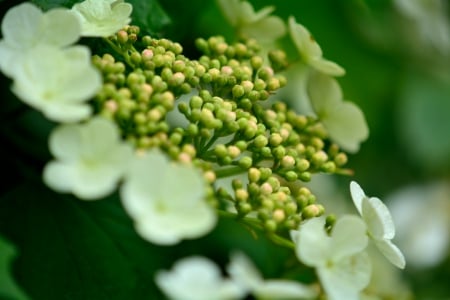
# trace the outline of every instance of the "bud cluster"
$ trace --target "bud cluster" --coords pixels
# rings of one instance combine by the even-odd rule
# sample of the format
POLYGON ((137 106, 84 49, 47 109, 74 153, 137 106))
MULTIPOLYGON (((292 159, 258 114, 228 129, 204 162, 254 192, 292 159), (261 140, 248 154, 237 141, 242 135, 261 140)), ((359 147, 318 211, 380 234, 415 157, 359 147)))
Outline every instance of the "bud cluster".
POLYGON ((185 163, 193 163, 204 171, 206 180, 211 183, 209 194, 210 202, 218 207, 223 207, 223 203, 231 201, 241 218, 254 213, 265 229, 270 232, 296 228, 301 220, 323 214, 325 208, 315 203, 315 196, 308 190, 296 183, 309 181, 314 173, 322 172, 331 173, 339 172, 346 161, 346 155, 335 145, 326 140, 327 131, 316 119, 298 114, 279 101, 265 101, 276 96, 276 91, 286 85, 286 79, 276 72, 287 66, 286 55, 281 50, 272 51, 266 56, 260 55, 260 47, 254 39, 228 45, 223 37, 214 36, 208 39, 198 39, 195 44, 203 54, 197 60, 184 57, 180 44, 164 39, 156 39, 149 36, 140 37, 138 27, 127 26, 110 39, 116 50, 121 52, 123 59, 116 59, 110 54, 93 57, 94 65, 102 72, 104 79, 103 87, 96 97, 95 105, 99 113, 112 119, 118 124, 124 137, 138 149, 160 148, 175 160, 185 163), (217 178, 236 175, 247 172, 248 184, 234 179, 232 194, 214 184, 217 178), (176 109, 186 120, 187 126, 173 126, 167 120, 167 114, 176 109), (187 102, 178 100, 183 94, 189 94, 187 102))

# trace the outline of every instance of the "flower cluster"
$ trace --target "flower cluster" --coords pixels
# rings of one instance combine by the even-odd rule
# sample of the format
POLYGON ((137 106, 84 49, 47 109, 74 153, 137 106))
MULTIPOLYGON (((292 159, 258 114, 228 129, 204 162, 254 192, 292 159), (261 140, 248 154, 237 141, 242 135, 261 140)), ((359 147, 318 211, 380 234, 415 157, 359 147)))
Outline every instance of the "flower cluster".
POLYGON ((347 156, 340 148, 354 153, 368 133, 363 114, 355 104, 344 102, 339 85, 331 76, 341 76, 345 72, 340 66, 323 58, 321 49, 306 29, 291 17, 287 27, 281 19, 270 15, 274 9, 270 6, 257 12, 245 1, 218 1, 225 15, 237 30, 238 41, 230 43, 220 36, 196 39, 195 44, 201 54, 198 59, 188 58, 179 43, 167 39, 151 37, 130 23, 131 5, 122 1, 99 1, 87 0, 67 9, 55 9, 44 13, 32 4, 23 4, 13 8, 6 14, 2 27, 4 39, 0 43, 0 69, 13 80, 12 91, 23 101, 41 112, 49 119, 60 123, 49 136, 49 148, 55 158, 44 167, 43 181, 56 192, 71 193, 82 200, 99 200, 118 190, 123 208, 133 222, 136 232, 144 239, 154 244, 167 246, 206 235, 215 227, 219 216, 230 218, 264 234, 275 243, 292 249, 301 263, 316 270, 322 289, 288 280, 266 280, 243 254, 233 255, 227 270, 231 279, 223 279, 215 264, 204 258, 186 259, 176 264, 172 272, 160 271, 156 277, 157 286, 171 299, 238 299, 250 294, 258 298, 315 298, 324 293, 331 299, 356 299, 369 282, 371 270, 369 257, 365 251, 369 237, 394 265, 402 269, 405 264, 402 253, 391 241, 394 236, 394 226, 388 210, 378 198, 368 198, 356 183, 351 183, 351 194, 362 219, 354 216, 320 218, 326 211, 309 188, 303 186, 317 173, 352 174, 346 167, 347 156), (306 66, 308 76, 298 84, 306 88, 315 114, 307 115, 296 110, 277 97, 288 82, 284 73, 296 62, 306 66), (299 54, 293 62, 282 49, 273 48, 277 39, 287 32, 299 54), (87 46, 73 45, 81 36, 100 38, 107 51, 92 52, 87 46), (230 185, 220 181, 225 178, 231 179, 230 185))

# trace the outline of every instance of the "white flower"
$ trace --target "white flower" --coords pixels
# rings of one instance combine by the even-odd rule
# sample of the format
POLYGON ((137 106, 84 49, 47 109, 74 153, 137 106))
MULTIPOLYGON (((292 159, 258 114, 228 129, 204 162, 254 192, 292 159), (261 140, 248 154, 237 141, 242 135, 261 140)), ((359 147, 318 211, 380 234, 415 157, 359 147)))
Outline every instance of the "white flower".
POLYGON ((284 35, 286 31, 284 23, 278 16, 268 16, 276 9, 272 6, 265 7, 256 13, 250 3, 246 1, 236 0, 218 0, 218 3, 225 17, 231 25, 237 30, 237 34, 242 38, 254 38, 263 42, 268 41, 272 41, 284 35))
POLYGON ((369 132, 367 124, 362 111, 356 104, 347 101, 343 101, 342 91, 338 83, 334 78, 318 72, 314 72, 310 74, 308 82, 308 93, 312 107, 320 120, 326 128, 332 140, 341 146, 342 149, 353 153, 358 151, 361 142, 367 139, 369 132))
POLYGON ((230 263, 227 267, 227 271, 233 280, 241 285, 252 294, 259 299, 311 299, 317 297, 318 292, 311 287, 295 281, 275 279, 264 280, 259 272, 249 259, 242 252, 237 252, 232 254, 230 263))
POLYGON ((16 71, 14 80, 12 90, 21 100, 40 111, 51 120, 59 122, 74 122, 82 120, 88 117, 91 113, 91 107, 85 102, 95 95, 100 88, 102 83, 101 74, 91 65, 90 52, 88 48, 81 46, 76 46, 62 50, 57 48, 45 45, 37 46, 23 58, 21 65, 16 71))
POLYGON ((126 210, 134 221, 137 232, 144 238, 153 243, 163 245, 173 245, 185 238, 197 238, 209 232, 216 224, 217 216, 214 210, 205 200, 206 187, 202 175, 192 166, 171 164, 161 152, 151 151, 141 158, 135 160, 121 189, 122 202, 126 210))
POLYGON ((399 268, 405 268, 405 260, 403 255, 399 248, 391 242, 395 235, 395 227, 390 212, 384 203, 379 199, 375 197, 367 197, 358 183, 352 181, 350 184, 351 195, 355 206, 365 222, 367 226, 367 232, 369 236, 374 242, 377 247, 390 262, 399 268))
POLYGON ((81 199, 89 200, 103 197, 114 191, 118 182, 124 173, 132 156, 132 148, 127 144, 121 142, 118 129, 113 122, 100 117, 92 118, 88 123, 79 125, 71 124, 58 126, 50 135, 49 144, 50 150, 56 158, 45 166, 44 173, 44 182, 53 189, 59 192, 71 192, 81 199))
POLYGON ((155 280, 159 288, 172 300, 220 300, 239 299, 245 295, 245 291, 238 285, 231 280, 222 278, 219 268, 212 262, 208 259, 201 257, 194 256, 194 257, 185 258, 177 262, 171 271, 158 271, 155 280))
POLYGON ((107 37, 112 35, 131 22, 130 16, 132 11, 132 5, 121 0, 86 0, 82 2, 75 4, 72 9, 80 19, 82 27, 82 36, 97 37, 107 37))
POLYGON ((371 265, 370 260, 367 254, 364 250, 368 243, 365 224, 361 219, 355 216, 346 215, 341 218, 335 223, 331 236, 327 235, 324 229, 324 222, 323 218, 315 218, 308 221, 301 225, 298 232, 292 232, 292 237, 296 245, 296 253, 299 260, 308 266, 315 267, 323 287, 330 300, 357 300, 359 292, 365 288, 369 283, 371 272, 371 265))
POLYGON ((314 39, 309 31, 302 25, 296 22, 295 18, 291 16, 288 21, 289 25, 289 32, 292 40, 301 58, 304 62, 320 72, 327 74, 331 76, 341 76, 345 74, 345 70, 341 67, 335 63, 325 59, 322 56, 323 54, 321 49, 317 42, 314 39))
POLYGON ((80 36, 81 27, 78 20, 73 13, 66 9, 52 9, 45 13, 31 3, 23 3, 10 9, 5 15, 1 25, 3 38, 0 42, 0 70, 8 76, 13 77, 15 73, 15 69, 20 66, 21 56, 33 49, 38 45, 49 45, 61 48, 72 44, 78 40, 80 36))

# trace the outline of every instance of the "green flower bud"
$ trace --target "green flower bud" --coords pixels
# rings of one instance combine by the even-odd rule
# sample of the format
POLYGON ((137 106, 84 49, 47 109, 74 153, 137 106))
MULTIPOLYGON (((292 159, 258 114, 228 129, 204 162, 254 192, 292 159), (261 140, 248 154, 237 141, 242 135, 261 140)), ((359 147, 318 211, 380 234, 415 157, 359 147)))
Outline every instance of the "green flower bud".
POLYGON ((240 188, 235 190, 235 197, 237 201, 244 202, 248 200, 249 196, 248 191, 242 188, 240 188))
POLYGON ((237 179, 233 179, 232 182, 232 186, 233 190, 241 189, 243 188, 243 184, 241 180, 237 179))
POLYGON ((219 158, 223 158, 228 155, 227 147, 223 144, 217 144, 214 148, 214 154, 219 158))
POLYGON ((237 99, 238 98, 242 97, 245 93, 244 87, 240 85, 236 85, 232 88, 232 92, 233 98, 237 99))
POLYGON ((311 173, 309 172, 303 172, 299 174, 298 173, 298 177, 301 181, 305 182, 309 182, 311 179, 311 173))
POLYGON ((330 173, 334 173, 336 170, 336 164, 332 161, 328 161, 321 165, 320 168, 323 172, 330 173))
POLYGON ((285 147, 284 147, 280 145, 281 146, 278 146, 274 148, 273 148, 272 152, 273 156, 277 159, 281 159, 285 156, 286 152, 285 147))
POLYGON ((311 160, 315 165, 321 165, 325 163, 328 159, 328 155, 323 151, 322 150, 318 151, 312 155, 311 160))
POLYGON ((239 214, 241 215, 245 215, 249 213, 253 210, 251 204, 247 202, 238 202, 236 207, 239 214))
POLYGON ((261 147, 260 152, 262 157, 267 158, 271 158, 272 156, 271 152, 271 148, 266 146, 262 148, 261 147))
POLYGON ((285 211, 287 215, 292 215, 297 213, 297 211, 298 207, 296 203, 291 201, 291 202, 286 203, 285 207, 285 211))
POLYGON ((267 145, 268 143, 268 139, 263 135, 259 135, 254 139, 254 143, 255 147, 260 148, 261 148, 267 145))
POLYGON ((289 171, 284 174, 284 179, 285 177, 287 181, 292 182, 296 181, 298 178, 298 176, 296 172, 292 171, 289 171))
POLYGON ((286 216, 285 211, 281 209, 277 209, 273 211, 272 217, 275 222, 279 224, 285 220, 286 216))
POLYGON ((245 169, 249 169, 252 165, 252 158, 248 156, 245 156, 240 159, 238 163, 241 168, 245 169))
POLYGON ((263 167, 259 168, 259 170, 261 175, 260 176, 260 180, 264 181, 268 179, 272 174, 272 170, 270 168, 263 167))
POLYGON ((265 230, 267 230, 269 232, 275 232, 277 229, 277 222, 274 220, 273 220, 270 219, 265 221, 264 226, 265 230))
POLYGON ((309 169, 310 165, 310 162, 307 160, 303 158, 301 159, 297 159, 296 162, 296 168, 299 172, 303 172, 309 169))
POLYGON ((342 153, 338 153, 334 158, 334 161, 337 166, 339 167, 345 165, 347 163, 348 159, 346 154, 341 152, 342 153))
POLYGON ((311 204, 313 205, 309 205, 302 209, 302 217, 305 219, 309 219, 315 217, 321 216, 324 212, 325 211, 323 206, 319 204, 311 204))
POLYGON ((190 136, 197 136, 199 133, 199 129, 197 125, 192 123, 187 126, 186 133, 190 136))
POLYGON ((261 176, 261 171, 256 168, 253 167, 248 170, 248 178, 250 182, 258 182, 260 180, 261 176))
POLYGON ((200 109, 202 107, 203 103, 203 99, 201 97, 197 96, 192 96, 190 100, 189 105, 191 109, 200 109))

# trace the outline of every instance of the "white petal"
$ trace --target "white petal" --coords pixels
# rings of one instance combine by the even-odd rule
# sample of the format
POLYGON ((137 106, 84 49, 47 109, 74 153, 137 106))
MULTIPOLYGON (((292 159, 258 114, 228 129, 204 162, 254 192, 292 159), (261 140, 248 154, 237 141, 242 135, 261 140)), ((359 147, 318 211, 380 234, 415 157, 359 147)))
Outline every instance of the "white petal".
POLYGON ((62 47, 70 45, 74 43, 79 39, 81 32, 81 25, 77 17, 70 10, 57 8, 49 11, 44 15, 45 29, 43 29, 42 35, 40 42, 47 44, 53 45, 58 47, 62 47))
POLYGON ((338 82, 333 78, 327 75, 317 72, 312 72, 308 79, 307 88, 309 97, 314 110, 319 117, 327 117, 322 115, 329 111, 330 107, 334 107, 342 101, 343 96, 341 88, 338 82))
POLYGON ((317 297, 318 291, 312 287, 295 281, 289 280, 278 280, 267 280, 252 293, 259 298, 257 299, 287 299, 314 299, 317 297))
POLYGON ((234 281, 242 285, 246 289, 251 291, 258 287, 264 281, 259 271, 249 259, 248 257, 241 252, 235 252, 231 254, 230 264, 227 267, 227 271, 228 273, 234 281))
POLYGON ((45 184, 54 190, 58 192, 64 193, 71 192, 73 184, 73 179, 75 176, 73 169, 68 165, 54 161, 50 161, 52 162, 47 163, 43 171, 43 180, 45 184))
POLYGON ((85 142, 82 146, 82 155, 84 159, 90 159, 94 160, 100 157, 104 158, 108 156, 114 150, 114 146, 118 143, 120 139, 119 135, 119 131, 116 125, 112 122, 104 118, 99 117, 95 117, 80 130, 82 138, 85 142))
MULTIPOLYGON (((115 166, 111 166, 107 163, 100 161, 93 164, 80 162, 74 167, 76 170, 76 175, 73 184, 73 191, 74 195, 83 200, 93 200, 102 198, 110 194, 116 189, 118 182, 121 178, 122 173, 120 169, 116 169, 115 166)), ((97 161, 102 158, 97 157, 97 161)))
POLYGON ((371 262, 369 256, 364 252, 363 252, 336 262, 334 264, 324 267, 318 269, 318 274, 321 282, 325 290, 329 300, 358 300, 360 291, 362 291, 369 283, 371 275, 371 262))
POLYGON ((78 126, 74 125, 62 125, 54 129, 51 134, 49 140, 49 147, 52 154, 58 159, 66 161, 73 161, 77 159, 80 155, 81 137, 81 133, 78 126))
POLYGON ((13 48, 20 49, 27 48, 34 45, 39 32, 43 15, 42 11, 33 4, 26 2, 11 8, 6 13, 2 22, 2 31, 4 38, 13 48))
POLYGON ((225 18, 229 22, 232 27, 236 26, 238 22, 238 17, 240 9, 240 0, 218 0, 217 2, 225 18))
POLYGON ((356 208, 361 215, 362 215, 362 205, 363 199, 367 198, 367 197, 364 192, 360 185, 356 182, 355 181, 351 181, 350 186, 350 190, 352 199, 356 208))
POLYGON ((385 257, 393 264, 397 267, 401 269, 403 269, 404 268, 406 264, 404 256, 398 247, 395 245, 389 240, 377 240, 376 239, 375 244, 385 257))
POLYGON ((55 104, 49 106, 41 107, 42 113, 50 120, 58 122, 67 123, 71 123, 86 120, 92 113, 92 107, 86 104, 72 105, 55 104))
POLYGON ((328 107, 328 110, 322 120, 327 129, 331 139, 335 142, 344 150, 351 153, 356 153, 360 147, 360 143, 366 140, 369 134, 369 130, 362 110, 353 102, 344 101, 332 107, 333 106, 328 107))
POLYGON ((322 56, 322 51, 320 47, 314 39, 309 31, 302 25, 296 22, 295 18, 291 16, 288 21, 289 25, 289 30, 290 36, 301 57, 305 62, 309 64, 311 60, 320 59, 322 56))
POLYGON ((333 230, 331 234, 332 244, 331 242, 332 254, 334 260, 339 260, 342 258, 350 256, 362 251, 367 247, 368 243, 368 238, 366 232, 366 226, 364 222, 361 218, 351 215, 345 215, 337 220, 336 224, 334 225, 333 230))
POLYGON ((322 58, 318 59, 311 59, 310 63, 315 69, 325 74, 332 76, 341 76, 345 75, 345 69, 333 62, 322 58))
POLYGON ((244 291, 232 281, 224 279, 221 277, 219 268, 210 260, 202 257, 193 256, 181 260, 176 263, 171 271, 157 271, 155 281, 158 286, 170 299, 181 300, 220 300, 239 299, 244 295, 244 291))
POLYGON ((274 16, 270 16, 257 22, 246 25, 241 28, 240 32, 244 37, 253 38, 258 40, 262 42, 267 41, 271 41, 279 38, 284 35, 286 31, 285 26, 283 22, 279 17, 274 16))
POLYGON ((377 240, 384 239, 392 239, 395 235, 395 227, 390 213, 388 209, 384 203, 379 199, 375 197, 369 198, 364 198, 362 205, 362 215, 367 225, 369 233, 373 238, 377 240))
POLYGON ((331 249, 331 238, 327 236, 324 227, 324 218, 314 218, 300 225, 298 234, 295 242, 296 246, 296 253, 298 258, 305 264, 309 266, 319 266, 325 263, 334 249, 331 249))
POLYGON ((5 40, 0 40, 0 70, 7 76, 11 78, 13 77, 19 64, 19 57, 18 59, 19 54, 16 49, 12 48, 7 44, 5 40))

